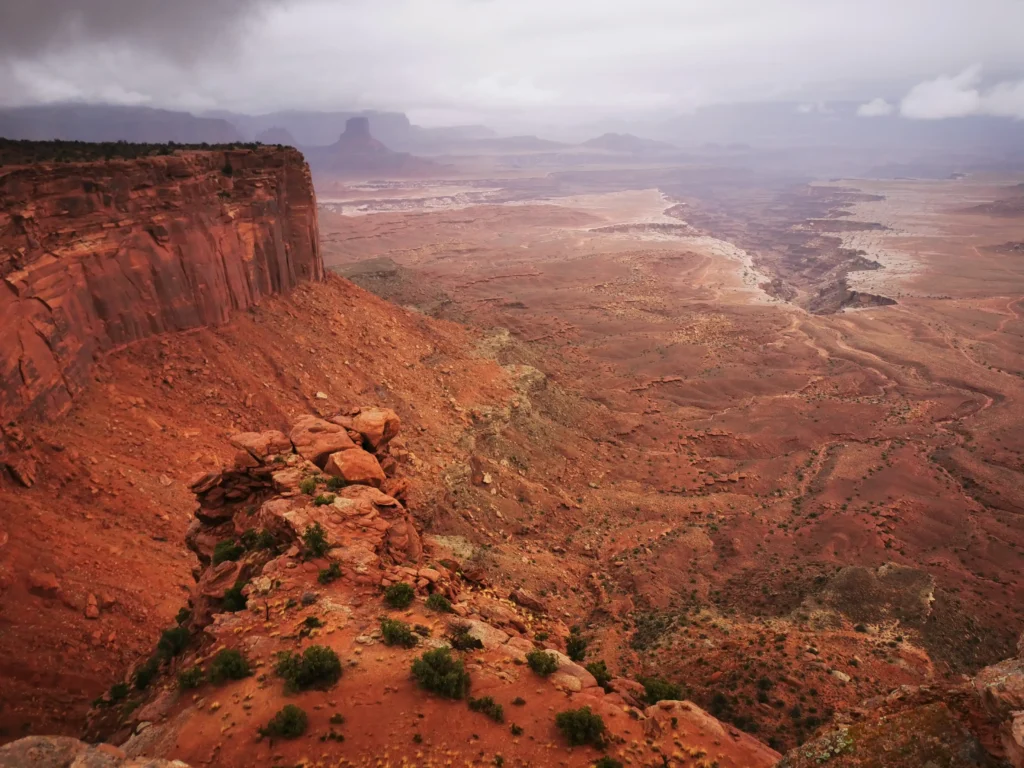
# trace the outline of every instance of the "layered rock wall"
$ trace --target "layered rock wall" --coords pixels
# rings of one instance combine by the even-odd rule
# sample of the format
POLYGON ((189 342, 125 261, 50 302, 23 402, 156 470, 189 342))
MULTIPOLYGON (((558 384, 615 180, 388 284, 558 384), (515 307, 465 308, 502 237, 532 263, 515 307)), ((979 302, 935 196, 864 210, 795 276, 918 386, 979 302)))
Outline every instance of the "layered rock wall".
POLYGON ((30 413, 49 418, 65 410, 86 379, 97 355, 155 334, 224 323, 232 311, 249 308, 266 295, 286 292, 301 282, 323 278, 318 242, 316 203, 308 166, 297 150, 268 148, 191 152, 126 161, 56 164, 0 168, 0 423, 8 423, 30 413))

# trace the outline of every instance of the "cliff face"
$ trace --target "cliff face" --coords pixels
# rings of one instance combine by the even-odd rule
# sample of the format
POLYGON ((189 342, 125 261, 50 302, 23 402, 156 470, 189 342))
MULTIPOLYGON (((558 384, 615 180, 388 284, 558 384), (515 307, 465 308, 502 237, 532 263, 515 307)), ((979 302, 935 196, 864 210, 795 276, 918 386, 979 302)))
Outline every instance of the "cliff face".
POLYGON ((84 382, 96 355, 155 334, 224 323, 233 310, 250 308, 266 295, 286 292, 303 281, 322 280, 323 270, 318 244, 316 204, 308 166, 297 150, 260 149, 193 152, 128 161, 26 166, 0 170, 0 424, 31 413, 49 418, 65 410, 84 382))

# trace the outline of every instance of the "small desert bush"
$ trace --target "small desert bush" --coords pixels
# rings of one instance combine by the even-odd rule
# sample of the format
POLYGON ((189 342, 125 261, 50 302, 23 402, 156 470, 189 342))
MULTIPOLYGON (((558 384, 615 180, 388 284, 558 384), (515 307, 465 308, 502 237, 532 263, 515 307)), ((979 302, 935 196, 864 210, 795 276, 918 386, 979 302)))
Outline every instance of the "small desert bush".
POLYGON ((558 660, 553 654, 539 650, 533 650, 526 654, 527 663, 532 670, 537 674, 543 677, 547 677, 556 671, 558 667, 558 660))
POLYGON ((226 590, 221 604, 222 609, 227 612, 238 612, 245 609, 247 605, 247 599, 242 591, 247 582, 239 581, 231 588, 226 590))
POLYGON ((300 492, 307 495, 311 495, 316 491, 317 485, 317 480, 313 477, 306 477, 300 482, 299 487, 300 492))
POLYGON ((449 626, 445 637, 454 649, 462 651, 469 651, 482 649, 483 645, 482 641, 471 635, 471 628, 469 624, 462 622, 452 622, 449 626))
POLYGON ((136 670, 134 677, 134 685, 139 690, 145 690, 160 671, 161 659, 159 655, 155 654, 136 670))
POLYGON ((271 532, 264 529, 257 531, 254 529, 248 529, 242 533, 239 540, 244 547, 249 550, 273 550, 276 546, 276 541, 274 536, 271 532))
POLYGON ((561 712, 556 717, 556 725, 566 738, 570 746, 575 746, 588 744, 599 747, 604 744, 605 726, 601 716, 593 712, 588 705, 578 709, 561 712))
POLYGON ((594 768, 624 768, 623 762, 606 755, 598 759, 594 764, 594 768))
POLYGON ((308 526, 303 534, 303 540, 308 556, 315 558, 323 557, 330 548, 326 535, 326 531, 321 524, 318 522, 308 526))
POLYGON ((433 593, 427 598, 425 603, 426 607, 434 611, 444 613, 452 613, 452 605, 449 599, 445 596, 439 593, 433 593))
POLYGON ((339 490, 345 486, 345 480, 342 478, 334 476, 330 476, 327 481, 327 488, 332 491, 339 490))
POLYGON ((214 683, 219 683, 229 680, 240 680, 252 674, 251 665, 243 653, 235 649, 222 649, 212 659, 209 670, 209 680, 214 683))
POLYGON ((340 659, 332 649, 318 645, 312 645, 300 655, 290 651, 278 653, 278 660, 275 666, 275 672, 284 679, 288 690, 293 692, 310 689, 326 689, 335 684, 341 676, 342 670, 340 659))
POLYGON ((647 677, 639 679, 645 689, 645 697, 648 704, 655 704, 659 701, 664 700, 680 700, 684 697, 680 686, 658 677, 647 677))
POLYGON ((407 648, 411 648, 417 645, 418 639, 409 624, 401 621, 388 618, 381 618, 381 628, 383 639, 386 645, 393 646, 399 646, 407 648))
POLYGON ((296 738, 304 734, 308 726, 308 719, 304 710, 293 704, 288 704, 277 713, 266 726, 259 729, 259 735, 267 737, 276 737, 290 739, 296 738))
POLYGON ((567 640, 566 647, 566 655, 572 660, 576 662, 581 662, 586 658, 587 641, 574 629, 567 640))
POLYGON ((339 564, 333 561, 328 567, 319 571, 318 576, 318 582, 321 584, 328 584, 340 578, 342 574, 339 564))
POLYGON ((406 583, 402 582, 387 587, 384 594, 385 600, 391 608, 402 609, 409 607, 415 595, 415 591, 413 587, 406 583))
POLYGON ((233 539, 226 539, 218 542, 215 547, 212 559, 213 566, 226 561, 237 561, 245 552, 245 547, 233 539))
POLYGON ((157 645, 157 653, 164 658, 171 658, 178 655, 184 651, 188 644, 190 637, 188 630, 180 625, 173 628, 163 631, 157 645))
POLYGON ((490 696, 475 698, 471 697, 468 701, 469 708, 473 711, 483 713, 496 722, 504 722, 503 706, 499 704, 490 696))
POLYGON ((329 494, 319 494, 314 500, 314 506, 326 506, 332 504, 335 500, 336 496, 333 494, 327 493, 329 494))
POLYGON ((598 685, 607 691, 611 679, 611 675, 607 668, 606 663, 602 660, 588 663, 585 668, 594 676, 598 685))
POLYGON ((179 671, 178 678, 179 687, 183 690, 195 689, 201 685, 204 679, 203 669, 199 666, 195 665, 179 671))
POLYGON ((452 657, 450 648, 442 647, 425 653, 413 661, 412 668, 413 676, 422 688, 448 698, 457 699, 465 697, 470 687, 470 677, 461 660, 452 657))

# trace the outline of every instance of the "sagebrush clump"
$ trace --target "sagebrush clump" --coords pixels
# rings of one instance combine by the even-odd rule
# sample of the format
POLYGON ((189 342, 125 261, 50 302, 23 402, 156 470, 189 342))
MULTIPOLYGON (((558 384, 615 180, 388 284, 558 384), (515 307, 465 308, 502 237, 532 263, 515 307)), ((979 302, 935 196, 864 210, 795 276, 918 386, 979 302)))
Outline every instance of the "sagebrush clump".
POLYGON ((425 604, 428 609, 439 612, 446 613, 451 613, 453 609, 450 600, 445 596, 439 593, 433 593, 426 599, 425 604))
POLYGON ((314 645, 308 648, 300 655, 290 651, 285 651, 278 654, 275 672, 285 680, 286 688, 292 692, 311 689, 327 689, 336 683, 342 675, 341 661, 333 650, 324 646, 314 645))
POLYGON ((240 680, 251 675, 252 671, 250 663, 241 651, 234 649, 223 649, 216 654, 211 661, 208 676, 211 682, 220 683, 229 680, 240 680))
POLYGON ((385 600, 391 608, 403 609, 408 607, 415 596, 415 589, 404 581, 387 587, 384 594, 385 600))
POLYGON ((496 722, 500 723, 504 721, 503 707, 499 704, 490 696, 476 698, 469 698, 468 705, 471 710, 483 713, 496 722))
POLYGON ((601 716, 593 712, 588 705, 578 709, 561 712, 556 717, 556 725, 566 738, 570 746, 586 745, 587 744, 599 747, 604 746, 605 736, 605 726, 601 716))
POLYGON ((381 618, 381 630, 383 639, 386 645, 393 646, 399 646, 407 648, 411 648, 416 646, 418 642, 417 636, 413 631, 409 624, 398 620, 387 618, 381 618))
POLYGON ((290 739, 296 738, 304 734, 308 726, 308 719, 304 710, 294 704, 288 704, 277 713, 266 726, 259 729, 259 735, 266 737, 276 737, 290 739))
POLYGON ((537 674, 543 677, 547 677, 553 673, 558 669, 558 662, 557 657, 550 653, 539 650, 533 650, 526 654, 527 663, 531 669, 537 674))
POLYGON ((461 660, 452 657, 449 647, 442 647, 423 654, 412 663, 412 674, 422 688, 448 698, 459 699, 466 697, 470 687, 470 677, 461 660))

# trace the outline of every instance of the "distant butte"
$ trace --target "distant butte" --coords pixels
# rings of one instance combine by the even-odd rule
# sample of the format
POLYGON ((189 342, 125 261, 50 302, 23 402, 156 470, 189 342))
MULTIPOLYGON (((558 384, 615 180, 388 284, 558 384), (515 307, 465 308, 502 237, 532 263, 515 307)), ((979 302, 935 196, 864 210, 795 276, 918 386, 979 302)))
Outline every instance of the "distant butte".
POLYGON ((425 173, 438 170, 440 166, 428 160, 405 153, 395 152, 373 137, 371 133, 369 119, 365 117, 352 117, 346 123, 346 129, 337 142, 329 146, 310 148, 305 152, 315 174, 339 177, 391 176, 396 177, 419 176, 425 173))

